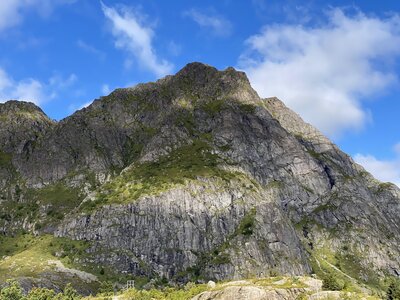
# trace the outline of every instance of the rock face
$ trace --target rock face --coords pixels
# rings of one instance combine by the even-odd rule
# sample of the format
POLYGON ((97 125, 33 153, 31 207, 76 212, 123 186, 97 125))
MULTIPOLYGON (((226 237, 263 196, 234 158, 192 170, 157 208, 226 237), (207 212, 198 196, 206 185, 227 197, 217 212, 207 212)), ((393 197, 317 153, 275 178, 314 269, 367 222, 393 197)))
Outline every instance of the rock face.
MULTIPOLYGON (((271 278, 267 280, 260 279, 254 280, 246 280, 234 281, 221 284, 220 285, 193 297, 192 300, 240 300, 244 299, 259 300, 285 300, 308 299, 324 299, 336 294, 339 294, 333 299, 342 299, 340 296, 340 292, 330 292, 327 294, 322 294, 321 290, 322 286, 322 281, 316 279, 304 277, 298 277, 286 278, 282 277, 279 281, 278 278, 271 278)), ((358 298, 357 295, 349 293, 349 299, 354 299, 358 298)))
POLYGON ((205 292, 193 298, 192 300, 239 300, 243 299, 262 300, 295 300, 303 291, 303 289, 275 289, 270 291, 266 290, 261 287, 240 286, 231 286, 233 287, 228 287, 220 291, 212 292, 205 292))
POLYGON ((50 120, 34 104, 11 102, 0 104, 0 180, 1 184, 0 229, 4 235, 14 234, 22 229, 38 233, 48 233, 74 240, 86 240, 91 245, 79 262, 83 266, 89 263, 102 265, 120 274, 165 278, 171 281, 184 282, 195 279, 210 280, 235 279, 280 273, 296 275, 309 273, 327 259, 321 253, 327 249, 335 256, 340 271, 367 283, 384 274, 400 275, 400 190, 393 185, 378 182, 312 126, 305 123, 276 98, 261 99, 251 87, 245 74, 230 68, 223 71, 198 63, 191 63, 173 76, 168 76, 156 82, 118 90, 57 123, 50 120))

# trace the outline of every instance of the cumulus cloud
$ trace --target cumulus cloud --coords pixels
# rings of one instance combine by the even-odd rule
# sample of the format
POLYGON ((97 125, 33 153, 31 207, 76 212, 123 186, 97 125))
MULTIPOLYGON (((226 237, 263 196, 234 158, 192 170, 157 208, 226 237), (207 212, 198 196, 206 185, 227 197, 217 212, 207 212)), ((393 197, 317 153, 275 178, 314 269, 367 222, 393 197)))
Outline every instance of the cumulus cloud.
POLYGON ((20 80, 16 80, 9 75, 4 69, 0 68, 0 103, 9 100, 18 100, 29 101, 37 104, 41 104, 57 97, 57 93, 62 90, 69 87, 75 83, 77 79, 76 75, 72 74, 66 78, 56 75, 52 77, 45 83, 33 78, 27 78, 20 80))
POLYGON ((184 15, 189 17, 201 27, 208 29, 211 34, 214 35, 224 37, 230 36, 232 32, 232 23, 225 18, 221 16, 215 15, 217 14, 204 13, 196 9, 190 9, 192 10, 184 11, 184 15))
MULTIPOLYGON (((354 159, 357 163, 361 165, 369 172, 375 177, 381 181, 386 182, 391 182, 395 184, 400 187, 400 153, 397 153, 397 157, 392 160, 378 160, 375 156, 371 155, 355 154, 354 159)), ((396 152, 399 150, 395 148, 396 152)))
POLYGON ((0 102, 13 99, 18 100, 24 100, 33 102, 37 104, 45 98, 42 83, 37 80, 30 78, 19 81, 16 81, 9 76, 3 69, 0 69, 0 102))
POLYGON ((254 87, 262 97, 277 96, 306 120, 330 136, 336 137, 345 130, 358 130, 369 120, 369 113, 363 108, 362 101, 382 91, 398 80, 390 63, 400 55, 400 19, 398 15, 383 19, 367 16, 360 12, 350 16, 340 9, 333 9, 327 14, 328 18, 326 23, 318 27, 307 27, 299 25, 273 25, 264 27, 260 33, 249 38, 246 43, 248 49, 240 56, 239 67, 246 71, 254 87))
MULTIPOLYGON (((152 28, 143 21, 143 16, 141 16, 131 8, 124 6, 122 6, 118 9, 106 6, 102 1, 101 3, 103 12, 106 18, 110 21, 112 29, 112 33, 115 39, 115 46, 126 51, 135 58, 138 63, 144 68, 152 72, 158 76, 163 76, 171 73, 173 66, 171 63, 158 57, 153 46, 153 42, 154 32, 152 28)), ((131 57, 128 61, 132 61, 131 57)))
POLYGON ((16 26, 22 23, 25 14, 30 11, 34 11, 43 16, 48 16, 52 11, 56 5, 66 4, 70 4, 76 2, 76 0, 4 0, 0 2, 0 32, 5 31, 5 30, 16 26))

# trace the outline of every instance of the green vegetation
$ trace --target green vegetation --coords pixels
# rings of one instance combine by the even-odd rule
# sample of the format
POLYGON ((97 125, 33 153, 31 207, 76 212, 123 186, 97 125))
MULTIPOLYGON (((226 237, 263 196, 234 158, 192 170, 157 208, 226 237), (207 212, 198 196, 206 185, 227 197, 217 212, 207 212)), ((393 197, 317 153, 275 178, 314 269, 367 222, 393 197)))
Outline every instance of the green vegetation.
POLYGON ((281 189, 284 185, 284 183, 280 181, 277 180, 273 180, 269 182, 268 183, 265 187, 267 189, 281 189))
POLYGON ((231 258, 229 252, 229 250, 233 248, 232 241, 240 235, 249 236, 253 234, 255 224, 256 208, 253 207, 247 212, 241 220, 238 226, 234 232, 228 236, 224 242, 208 253, 202 253, 198 254, 198 259, 196 265, 188 268, 184 271, 177 274, 177 279, 185 278, 189 278, 192 280, 204 279, 202 274, 202 270, 207 266, 214 265, 212 266, 227 264, 231 263, 231 258))
POLYGON ((326 290, 338 291, 343 290, 345 286, 345 282, 336 276, 335 273, 328 271, 323 276, 323 288, 326 290))
POLYGON ((256 210, 255 208, 252 208, 242 219, 239 225, 237 232, 243 235, 248 236, 253 234, 255 222, 256 210))
POLYGON ((202 103, 201 108, 207 113, 211 116, 213 116, 217 114, 227 107, 227 103, 225 102, 228 100, 220 99, 215 99, 217 100, 212 100, 202 103))
POLYGON ((153 289, 148 291, 142 290, 131 289, 122 294, 120 298, 122 300, 134 299, 153 300, 186 300, 190 299, 200 293, 207 290, 207 286, 203 284, 204 285, 190 285, 190 284, 185 287, 185 289, 181 289, 167 288, 163 290, 159 290, 153 289))
POLYGON ((347 292, 360 292, 365 288, 369 289, 375 293, 381 294, 386 289, 386 285, 383 279, 370 268, 366 267, 361 263, 362 257, 362 253, 356 252, 350 245, 342 247, 344 248, 335 252, 330 250, 329 246, 317 248, 309 251, 311 255, 311 263, 313 270, 323 281, 324 288, 330 290, 343 290, 347 292))
POLYGON ((51 261, 61 261, 65 266, 73 268, 80 267, 80 263, 76 263, 86 255, 86 250, 89 246, 89 243, 82 241, 75 241, 64 238, 57 238, 50 235, 46 235, 35 237, 28 234, 20 234, 13 237, 0 236, 0 257, 4 257, 0 262, 0 282, 4 282, 9 279, 9 274, 13 274, 13 277, 26 276, 35 277, 46 271, 51 271, 55 268, 51 261))
POLYGON ((0 290, 0 299, 3 300, 16 300, 23 299, 23 293, 22 289, 18 283, 13 281, 9 281, 7 287, 0 290))
POLYGON ((329 210, 335 211, 338 208, 336 207, 331 203, 324 203, 326 204, 322 204, 318 206, 318 207, 313 210, 313 213, 318 214, 320 212, 326 211, 329 210))
POLYGON ((186 128, 187 131, 192 135, 196 133, 196 129, 195 131, 196 126, 193 114, 191 111, 187 110, 183 110, 183 111, 178 112, 176 116, 175 123, 178 126, 186 128))
POLYGON ((239 103, 239 109, 243 112, 247 113, 248 114, 254 114, 254 113, 256 109, 258 107, 252 104, 239 103))
POLYGON ((24 214, 28 215, 38 210, 39 206, 46 206, 46 216, 41 223, 36 223, 36 229, 39 229, 47 225, 55 223, 63 219, 66 212, 68 212, 79 205, 83 198, 79 188, 74 188, 67 186, 64 182, 59 182, 55 184, 47 186, 41 189, 29 189, 26 195, 30 202, 23 205, 24 214))
MULTIPOLYGON (((15 281, 8 281, 6 285, 0 290, 0 300, 75 300, 79 299, 86 300, 98 300, 111 299, 115 296, 122 300, 188 300, 205 291, 218 292, 230 287, 237 287, 248 286, 266 290, 277 289, 296 289, 298 293, 297 300, 308 299, 309 295, 315 294, 315 287, 311 290, 304 290, 304 292, 298 290, 310 288, 307 277, 274 277, 255 279, 250 279, 242 281, 216 283, 215 287, 210 287, 204 284, 195 284, 191 282, 180 288, 172 287, 167 287, 160 289, 153 288, 148 290, 132 289, 115 292, 111 284, 105 284, 96 296, 90 296, 83 299, 70 284, 65 285, 63 292, 57 294, 55 291, 44 288, 33 288, 25 297, 19 284, 15 281)), ((377 300, 378 298, 359 293, 341 293, 341 299, 360 299, 377 300)), ((392 298, 387 299, 394 300, 399 298, 392 298)))
MULTIPOLYGON (((15 184, 15 196, 7 195, 3 195, 2 200, 2 204, 0 207, 0 226, 11 222, 17 224, 9 229, 14 233, 21 231, 20 225, 24 222, 28 222, 34 225, 34 229, 37 231, 45 230, 48 226, 52 226, 62 220, 66 214, 79 205, 83 197, 78 187, 69 187, 63 182, 59 182, 40 189, 27 189, 21 184, 15 184)), ((95 181, 88 176, 88 182, 95 181)))
POLYGON ((387 300, 400 300, 400 280, 392 278, 389 283, 387 291, 387 300))
POLYGON ((252 104, 248 104, 240 102, 234 101, 224 98, 222 99, 213 99, 206 102, 202 103, 200 107, 207 113, 211 116, 214 116, 225 109, 226 109, 232 104, 238 107, 241 112, 248 114, 254 114, 255 110, 256 110, 257 106, 252 104))
POLYGON ((100 205, 115 203, 129 203, 144 195, 158 194, 169 189, 174 186, 183 184, 188 180, 195 180, 199 177, 217 177, 227 181, 233 179, 236 175, 218 168, 218 164, 223 161, 217 155, 212 153, 211 148, 206 141, 198 140, 194 140, 191 144, 183 146, 173 151, 168 155, 160 158, 156 161, 142 163, 135 166, 131 169, 116 177, 113 181, 106 183, 98 194, 96 200, 91 202, 86 202, 81 205, 82 210, 86 211, 90 211, 100 205))
MULTIPOLYGON (((110 251, 97 247, 95 253, 89 250, 92 244, 87 241, 80 241, 46 235, 35 236, 28 234, 18 234, 13 237, 0 236, 0 282, 5 282, 5 280, 10 278, 10 273, 14 279, 21 276, 27 276, 37 278, 44 274, 48 274, 53 272, 57 272, 57 267, 61 264, 67 268, 83 271, 95 275, 100 282, 116 282, 123 283, 127 280, 136 279, 129 275, 116 274, 115 269, 92 262, 93 255, 110 251)), ((85 288, 89 286, 94 289, 98 288, 99 282, 85 283, 85 288)), ((75 286, 82 284, 82 280, 78 277, 74 276, 75 280, 75 286)), ((63 282, 53 282, 56 284, 63 284, 63 282)))
POLYGON ((12 158, 11 154, 7 153, 4 152, 0 150, 0 168, 7 168, 11 166, 11 162, 12 158))
POLYGON ((394 184, 389 182, 384 182, 386 183, 379 183, 378 187, 375 193, 378 194, 382 193, 396 186, 394 184))
POLYGON ((21 287, 18 282, 14 281, 8 281, 6 286, 1 289, 0 294, 0 300, 77 300, 82 298, 73 287, 69 284, 66 285, 63 292, 57 294, 52 290, 44 288, 34 288, 25 296, 21 287))

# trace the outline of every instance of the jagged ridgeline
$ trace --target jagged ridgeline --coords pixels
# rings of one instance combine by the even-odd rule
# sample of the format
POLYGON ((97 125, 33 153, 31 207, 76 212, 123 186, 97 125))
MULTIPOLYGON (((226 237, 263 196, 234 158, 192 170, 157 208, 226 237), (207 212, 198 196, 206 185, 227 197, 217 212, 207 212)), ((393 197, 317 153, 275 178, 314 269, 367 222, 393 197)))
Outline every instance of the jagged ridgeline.
POLYGON ((140 84, 132 88, 118 89, 60 122, 51 121, 38 107, 30 103, 10 101, 0 105, 0 281, 15 277, 26 287, 37 285, 59 288, 70 282, 81 291, 87 292, 97 288, 100 281, 123 281, 132 277, 139 287, 153 279, 153 284, 180 283, 203 280, 222 280, 317 273, 321 277, 336 276, 350 289, 383 289, 386 276, 400 276, 400 191, 395 185, 378 182, 314 128, 307 124, 275 98, 261 99, 250 85, 246 75, 231 68, 221 71, 201 63, 191 63, 173 76, 168 76, 154 83, 140 84))

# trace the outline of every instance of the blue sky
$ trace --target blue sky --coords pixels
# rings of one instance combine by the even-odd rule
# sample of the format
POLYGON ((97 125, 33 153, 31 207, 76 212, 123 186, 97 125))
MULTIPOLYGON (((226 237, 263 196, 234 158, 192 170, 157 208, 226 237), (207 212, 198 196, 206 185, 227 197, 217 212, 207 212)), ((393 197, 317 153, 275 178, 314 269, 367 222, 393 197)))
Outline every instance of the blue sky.
POLYGON ((246 71, 252 84, 262 97, 277 96, 309 122, 316 126, 381 180, 400 184, 400 124, 397 120, 400 109, 398 97, 400 93, 400 1, 309 1, 255 0, 183 1, 71 0, 2 0, 0 4, 0 101, 11 99, 29 100, 38 104, 51 118, 59 120, 115 88, 130 86, 140 82, 153 81, 167 74, 173 74, 190 61, 201 61, 222 69, 231 66, 246 71))

